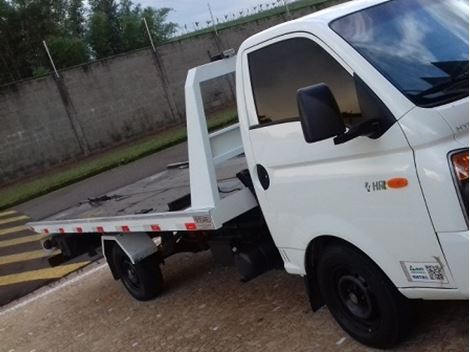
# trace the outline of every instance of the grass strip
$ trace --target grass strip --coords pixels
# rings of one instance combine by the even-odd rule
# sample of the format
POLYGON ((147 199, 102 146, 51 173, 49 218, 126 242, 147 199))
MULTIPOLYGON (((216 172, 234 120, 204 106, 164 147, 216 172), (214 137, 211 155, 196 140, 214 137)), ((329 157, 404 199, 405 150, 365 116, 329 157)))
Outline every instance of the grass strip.
MULTIPOLYGON (((133 145, 128 145, 115 148, 115 149, 74 163, 68 167, 63 167, 59 170, 50 172, 48 174, 8 186, 0 189, 0 210, 6 209, 93 176, 116 167, 130 163, 136 160, 183 142, 187 139, 186 126, 180 126, 159 133, 151 138, 146 138, 140 141, 130 142, 133 145)), ((233 123, 237 120, 237 116, 235 112, 231 111, 216 115, 212 118, 208 119, 208 126, 210 131, 224 127, 233 123)))

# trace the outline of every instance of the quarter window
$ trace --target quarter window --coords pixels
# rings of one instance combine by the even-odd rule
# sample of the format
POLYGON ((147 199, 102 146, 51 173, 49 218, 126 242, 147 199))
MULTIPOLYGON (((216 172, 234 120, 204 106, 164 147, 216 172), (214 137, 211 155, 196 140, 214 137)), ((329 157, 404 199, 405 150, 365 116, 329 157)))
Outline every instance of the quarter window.
POLYGON ((330 88, 336 99, 343 117, 347 126, 361 122, 361 116, 353 79, 351 75, 330 55, 316 43, 306 38, 295 38, 282 41, 268 46, 248 54, 248 59, 253 92, 259 124, 262 125, 299 120, 299 116, 296 97, 297 89, 321 83, 325 83, 330 88))

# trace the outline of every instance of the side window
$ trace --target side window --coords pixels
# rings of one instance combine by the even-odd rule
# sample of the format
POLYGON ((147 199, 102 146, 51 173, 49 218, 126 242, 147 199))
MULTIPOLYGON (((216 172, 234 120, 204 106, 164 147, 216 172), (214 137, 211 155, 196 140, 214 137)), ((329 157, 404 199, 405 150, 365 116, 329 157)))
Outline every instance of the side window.
POLYGON ((293 38, 270 45, 249 54, 248 59, 253 93, 257 111, 258 119, 260 125, 299 119, 296 95, 298 89, 320 83, 326 83, 336 98, 346 126, 361 122, 361 116, 355 88, 353 78, 337 61, 316 43, 306 38, 293 38))

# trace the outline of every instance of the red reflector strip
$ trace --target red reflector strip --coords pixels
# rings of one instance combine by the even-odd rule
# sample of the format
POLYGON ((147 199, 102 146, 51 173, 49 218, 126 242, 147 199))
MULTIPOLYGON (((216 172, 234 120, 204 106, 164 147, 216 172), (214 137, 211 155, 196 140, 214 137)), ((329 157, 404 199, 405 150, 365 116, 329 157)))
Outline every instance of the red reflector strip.
POLYGON ((185 223, 185 226, 187 230, 196 230, 197 228, 197 224, 195 223, 185 223))
POLYGON ((151 225, 151 230, 157 232, 161 231, 161 229, 159 225, 151 225))
POLYGON ((83 229, 81 227, 77 227, 76 230, 77 233, 83 233, 83 229))
POLYGON ((103 227, 100 226, 96 228, 96 231, 99 233, 104 233, 105 232, 103 227))
POLYGON ((121 227, 122 231, 128 233, 126 232, 130 232, 130 230, 129 226, 123 226, 121 227))
POLYGON ((59 233, 64 234, 65 232, 63 228, 59 228, 59 233))
POLYGON ((43 229, 43 231, 41 231, 45 234, 49 234, 49 230, 47 229, 43 229))

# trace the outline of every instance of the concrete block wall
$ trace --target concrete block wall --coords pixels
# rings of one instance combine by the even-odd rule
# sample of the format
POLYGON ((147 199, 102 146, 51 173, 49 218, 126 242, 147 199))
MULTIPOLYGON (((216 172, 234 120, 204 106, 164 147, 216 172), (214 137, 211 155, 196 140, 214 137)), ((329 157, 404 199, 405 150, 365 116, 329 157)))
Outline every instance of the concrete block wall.
MULTIPOLYGON (((158 47, 156 55, 151 49, 144 49, 62 71, 60 80, 51 77, 14 83, 0 88, 0 185, 49 169, 55 165, 94 153, 176 124, 184 122, 185 116, 184 85, 188 69, 209 62, 210 57, 230 48, 237 49, 246 38, 258 32, 287 20, 283 14, 247 23, 220 31, 218 38, 213 32, 169 43, 158 47)), ((233 75, 203 84, 203 93, 206 110, 213 111, 235 105, 235 81, 233 75)), ((292 14, 291 18, 303 16, 316 10, 345 0, 331 0, 320 5, 304 8, 292 14)))
POLYGON ((81 153, 80 147, 74 135, 73 130, 69 121, 54 79, 48 77, 38 80, 33 80, 6 87, 0 89, 0 181, 13 180, 24 177, 37 170, 45 170, 53 165, 57 165, 73 158, 81 153))

